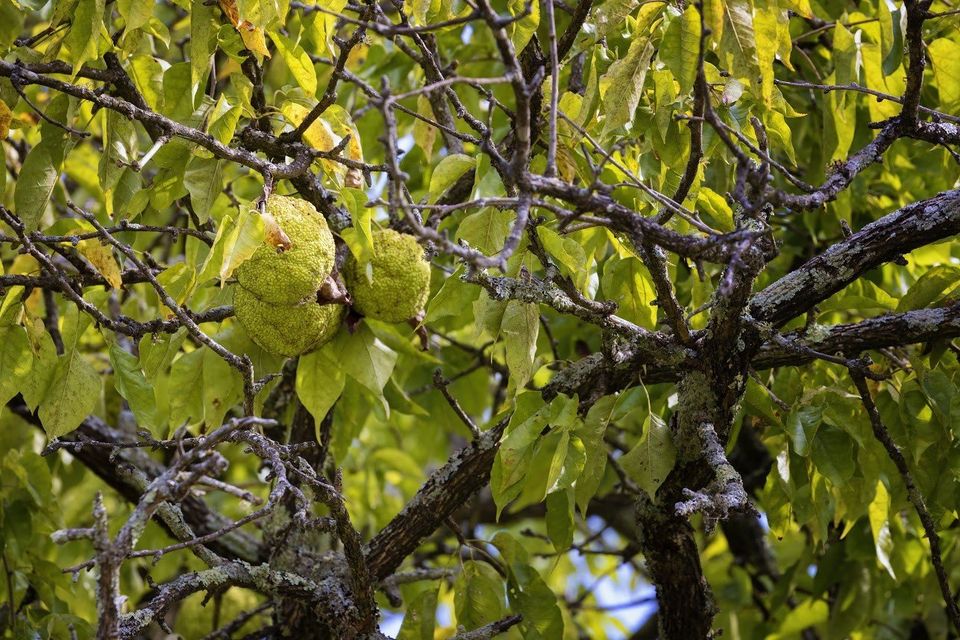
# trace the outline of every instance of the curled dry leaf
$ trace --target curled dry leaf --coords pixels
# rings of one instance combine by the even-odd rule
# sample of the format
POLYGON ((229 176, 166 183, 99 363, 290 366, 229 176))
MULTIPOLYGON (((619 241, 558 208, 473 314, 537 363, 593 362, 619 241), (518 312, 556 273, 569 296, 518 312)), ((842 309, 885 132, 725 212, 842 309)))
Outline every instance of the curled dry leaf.
POLYGON ((251 51, 267 58, 271 57, 266 45, 265 33, 263 29, 255 25, 251 22, 241 17, 237 5, 236 0, 218 0, 219 5, 224 14, 232 25, 238 32, 242 39, 246 48, 251 51))
POLYGON ((356 168, 350 168, 346 173, 344 180, 344 184, 346 187, 359 189, 363 187, 363 175, 360 169, 356 168))
POLYGON ((265 240, 267 243, 276 248, 280 252, 288 250, 293 245, 290 239, 277 222, 274 216, 267 211, 262 211, 261 216, 264 222, 265 240))

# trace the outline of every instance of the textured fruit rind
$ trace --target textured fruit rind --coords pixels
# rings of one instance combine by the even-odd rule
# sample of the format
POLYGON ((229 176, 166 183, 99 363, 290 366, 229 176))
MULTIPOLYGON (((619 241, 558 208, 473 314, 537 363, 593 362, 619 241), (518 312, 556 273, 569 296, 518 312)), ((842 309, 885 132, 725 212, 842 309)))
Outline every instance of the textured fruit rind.
POLYGON ((310 203, 298 198, 273 195, 267 200, 266 209, 274 218, 291 242, 291 247, 279 253, 275 247, 266 242, 247 260, 236 269, 237 282, 264 302, 285 305, 295 305, 313 296, 333 268, 335 249, 334 240, 325 220, 310 203))
POLYGON ((344 277, 353 300, 354 309, 365 316, 388 322, 402 322, 415 317, 424 309, 429 295, 431 274, 429 262, 425 260, 423 250, 414 237, 384 228, 373 232, 374 257, 368 262, 360 263, 352 254, 345 264, 344 277), (368 264, 372 278, 368 279, 368 264))
POLYGON ((334 337, 341 323, 346 307, 337 304, 319 305, 312 301, 296 306, 278 305, 262 301, 242 286, 234 289, 234 305, 237 318, 255 343, 271 353, 291 357, 317 349, 334 337))

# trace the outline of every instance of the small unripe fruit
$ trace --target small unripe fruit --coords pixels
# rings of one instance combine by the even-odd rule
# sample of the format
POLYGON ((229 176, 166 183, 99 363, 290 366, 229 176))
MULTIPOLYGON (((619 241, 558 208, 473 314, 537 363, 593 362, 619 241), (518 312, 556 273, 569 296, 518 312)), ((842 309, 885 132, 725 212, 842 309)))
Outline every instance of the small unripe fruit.
POLYGON ((263 302, 284 305, 296 305, 313 297, 333 268, 335 251, 334 240, 325 220, 310 203, 298 198, 273 195, 266 200, 266 211, 282 232, 285 244, 289 240, 288 246, 281 250, 268 239, 251 257, 240 265, 235 272, 238 283, 263 302))
POLYGON ((423 249, 414 237, 388 229, 373 231, 373 256, 370 260, 361 262, 351 255, 345 264, 343 274, 348 289, 353 299, 353 308, 364 316, 388 322, 401 322, 415 318, 423 311, 430 293, 430 264, 424 257, 423 249))
POLYGON ((263 301, 242 286, 237 286, 234 292, 234 305, 236 316, 253 341, 264 349, 274 354, 291 357, 312 351, 326 344, 337 333, 344 315, 345 307, 338 304, 318 305, 314 299, 295 306, 271 304, 263 301))

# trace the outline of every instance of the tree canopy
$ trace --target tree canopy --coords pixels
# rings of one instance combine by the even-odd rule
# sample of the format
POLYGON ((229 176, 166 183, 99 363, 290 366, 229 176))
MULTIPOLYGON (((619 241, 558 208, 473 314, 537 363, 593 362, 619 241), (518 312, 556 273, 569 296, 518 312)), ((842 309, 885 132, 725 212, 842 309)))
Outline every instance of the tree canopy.
MULTIPOLYGON (((217 0, 0 0, 0 131, 4 152, 0 214, 0 629, 7 638, 333 638, 427 640, 626 638, 942 638, 960 635, 960 348, 960 245, 960 11, 952 0, 217 0), (261 258, 328 251, 327 227, 335 245, 304 299, 265 301, 244 321, 242 270, 261 258), (384 228, 429 261, 430 292, 420 293, 428 266, 403 266, 390 287, 376 261, 384 228), (304 216, 296 233, 270 211, 279 195, 304 216), (379 293, 378 305, 358 304, 361 287, 379 293), (274 332, 270 343, 250 331, 254 321, 274 332), (333 329, 311 339, 317 317, 333 329)), ((267 293, 292 285, 282 261, 269 259, 256 275, 267 293)))

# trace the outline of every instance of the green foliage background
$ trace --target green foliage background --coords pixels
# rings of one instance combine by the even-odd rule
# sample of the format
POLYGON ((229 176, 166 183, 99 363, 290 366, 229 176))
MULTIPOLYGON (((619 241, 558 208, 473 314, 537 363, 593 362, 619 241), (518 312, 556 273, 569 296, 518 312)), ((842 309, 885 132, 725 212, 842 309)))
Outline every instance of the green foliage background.
MULTIPOLYGON (((668 421, 677 401, 673 384, 643 384, 587 402, 563 395, 547 403, 538 390, 566 365, 605 347, 598 325, 533 301, 492 299, 454 256, 436 254, 425 325, 433 337, 426 352, 408 327, 366 320, 288 367, 299 400, 319 425, 332 410, 331 456, 343 471, 343 490, 353 523, 366 539, 383 528, 470 433, 432 381, 436 368, 452 380, 448 390, 482 429, 510 417, 489 483, 495 514, 473 514, 468 541, 440 531, 420 548, 432 566, 451 569, 453 578, 402 585, 399 610, 380 595, 382 610, 405 615, 401 639, 445 637, 520 612, 525 620, 506 637, 546 638, 613 637, 633 633, 585 587, 595 581, 620 581, 620 593, 638 592, 648 582, 627 525, 611 526, 611 507, 586 520, 592 501, 620 493, 624 480, 652 495, 674 464, 668 421), (497 557, 502 574, 481 560, 483 553, 497 557), (454 614, 437 623, 438 605, 454 614), (629 578, 612 572, 629 561, 629 578)), ((704 74, 716 113, 735 136, 758 147, 755 117, 767 132, 770 157, 814 186, 877 133, 867 125, 899 115, 896 99, 905 91, 904 8, 897 3, 788 0, 707 0, 701 4, 604 0, 595 2, 570 51, 581 65, 582 94, 568 89, 574 64, 560 69, 557 168, 563 181, 590 185, 597 148, 615 150, 596 176, 616 201, 645 216, 656 214, 662 203, 633 184, 638 178, 656 193, 674 193, 687 166, 701 24, 707 29, 704 74)), ((729 638, 791 638, 811 627, 823 638, 903 638, 920 619, 931 637, 946 637, 948 626, 926 541, 899 475, 878 441, 844 367, 819 361, 758 372, 748 383, 733 429, 754 432, 773 462, 755 502, 765 517, 774 572, 763 576, 735 555, 722 532, 698 532, 702 563, 719 611, 714 623, 729 638)), ((0 409, 0 625, 6 637, 91 638, 96 621, 93 572, 62 573, 92 556, 88 542, 52 543, 52 531, 88 525, 94 494, 103 490, 107 511, 119 522, 131 507, 68 454, 39 455, 48 440, 70 433, 89 414, 166 439, 179 429, 202 434, 243 413, 244 380, 230 363, 180 330, 131 339, 100 325, 59 292, 55 297, 62 354, 45 327, 44 293, 17 280, 42 275, 36 258, 18 253, 12 228, 0 224, 0 402, 21 397, 43 422, 45 434, 11 411, 0 409)), ((130 261, 96 239, 72 240, 95 229, 68 202, 110 227, 126 223, 193 228, 195 236, 116 231, 139 256, 153 256, 159 282, 177 304, 198 313, 232 304, 233 270, 263 242, 263 226, 254 209, 265 183, 257 171, 177 136, 156 148, 141 122, 34 84, 15 88, 8 70, 0 81, 6 160, 1 203, 25 224, 87 268, 83 299, 104 314, 144 322, 174 317, 149 283, 132 281, 130 261), (82 139, 37 116, 31 102, 50 118, 91 135, 82 139)), ((239 14, 256 28, 246 43, 218 6, 198 1, 0 0, 0 45, 6 62, 66 62, 58 78, 89 88, 99 84, 80 69, 102 69, 114 54, 151 110, 236 149, 242 128, 261 115, 275 134, 296 126, 330 82, 341 2, 237 2, 239 14), (266 107, 257 113, 253 86, 240 67, 261 45, 266 107)), ((960 366, 949 338, 877 355, 890 379, 870 385, 884 422, 901 448, 937 525, 953 585, 960 585, 956 525, 960 500, 960 366)), ((758 291, 839 240, 893 210, 956 187, 960 171, 950 148, 904 138, 826 206, 803 212, 778 211, 770 221, 780 251, 754 285, 758 291)), ((598 223, 565 223, 543 206, 534 232, 554 270, 590 299, 616 301, 618 317, 652 331, 663 326, 652 277, 628 239, 598 223)), ((864 318, 956 303, 960 282, 959 247, 951 238, 873 270, 783 329, 819 330, 864 318)), ((364 86, 399 94, 425 85, 423 70, 389 38, 368 34, 346 63, 362 83, 340 82, 334 102, 304 140, 322 151, 349 133, 348 157, 372 165, 386 164, 383 121, 364 86)), ((428 101, 417 94, 399 100, 395 131, 404 144, 398 163, 413 202, 436 203, 466 172, 475 171, 471 199, 505 198, 509 192, 477 143, 450 153, 436 129, 411 114, 433 115, 428 101)), ((704 157, 684 205, 715 231, 733 231, 739 214, 730 199, 736 159, 711 128, 703 128, 704 157)), ((344 165, 322 158, 312 168, 353 222, 337 231, 352 251, 364 252, 371 227, 389 223, 383 179, 357 190, 344 165)), ((923 105, 950 114, 960 110, 960 30, 955 14, 927 21, 923 105)), ((437 48, 461 77, 491 78, 506 73, 488 29, 455 25, 435 31, 437 48)), ((500 251, 516 218, 511 209, 477 205, 450 213, 437 229, 487 255, 500 251)), ((722 266, 669 257, 667 272, 692 329, 704 329, 709 314, 701 311, 720 284, 722 266)), ((185 637, 197 637, 263 601, 250 591, 231 589, 203 608, 199 594, 185 601, 172 626, 185 637)), ((195 557, 180 553, 125 563, 121 585, 131 610, 151 586, 202 566, 195 557)), ((283 372, 284 361, 257 348, 231 316, 200 327, 231 353, 248 355, 258 378, 283 372)), ((514 104, 511 86, 456 87, 465 109, 489 121, 497 141, 511 132, 510 117, 490 103, 514 104)), ((520 16, 509 28, 517 52, 533 37, 547 41, 543 6, 510 0, 493 7, 520 16)), ((403 5, 414 27, 469 14, 469 3, 414 0, 403 5)), ((223 480, 266 496, 257 463, 237 446, 223 450, 232 463, 223 480)), ((515 277, 546 272, 525 239, 499 275, 515 277)), ((250 506, 213 490, 204 499, 229 517, 242 517, 250 506)), ((137 548, 160 548, 171 542, 158 526, 150 524, 137 548)), ((258 391, 253 408, 260 413, 278 379, 258 391)), ((675 216, 668 226, 684 234, 697 232, 689 221, 675 216)), ((546 148, 533 149, 532 171, 544 170, 546 148)), ((281 422, 290 422, 298 402, 280 408, 281 422)), ((276 193, 296 193, 289 181, 276 180, 276 193)), ((931 12, 951 12, 951 4, 934 1, 931 12)), ((571 18, 558 12, 558 33, 571 18)))

